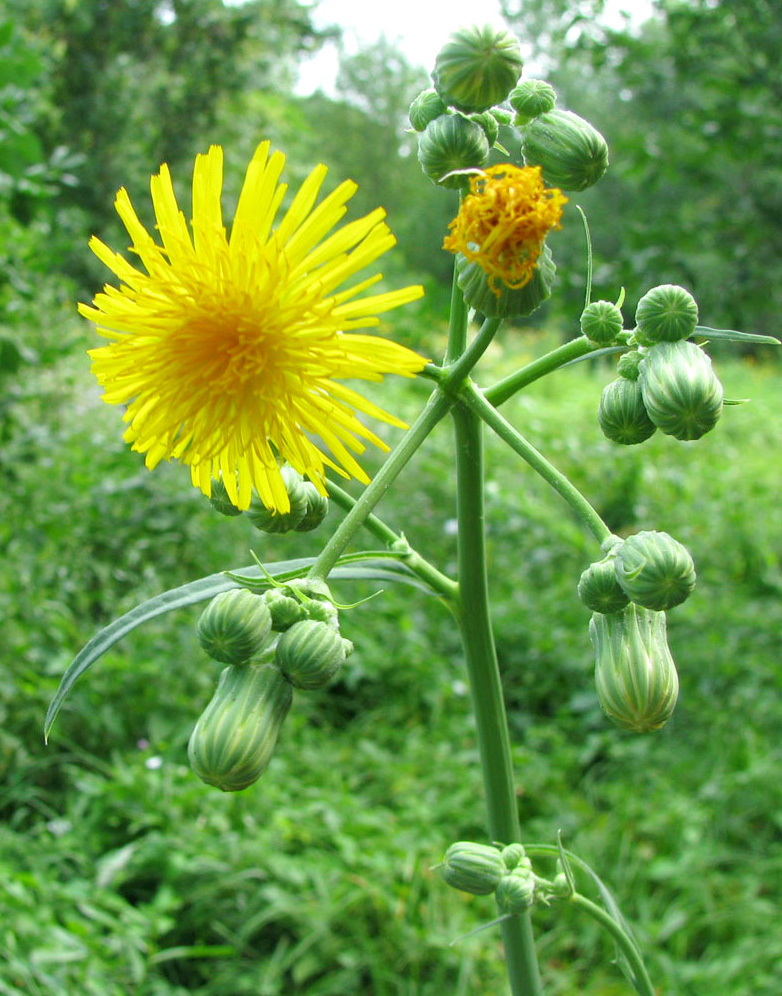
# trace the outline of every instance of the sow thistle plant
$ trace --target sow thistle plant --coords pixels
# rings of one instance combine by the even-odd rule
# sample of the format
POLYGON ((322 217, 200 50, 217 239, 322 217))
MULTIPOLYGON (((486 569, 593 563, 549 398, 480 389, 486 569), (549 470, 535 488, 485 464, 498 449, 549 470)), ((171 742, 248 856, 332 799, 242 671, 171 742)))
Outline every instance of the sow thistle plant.
POLYGON ((617 964, 641 996, 654 992, 640 952, 610 893, 593 871, 561 844, 522 841, 509 738, 491 626, 483 519, 483 434, 487 427, 548 482, 595 541, 595 559, 573 583, 573 594, 593 613, 583 647, 594 646, 596 694, 608 720, 623 730, 642 734, 664 726, 677 704, 678 676, 666 638, 666 613, 693 593, 696 577, 692 556, 674 537, 649 529, 625 537, 614 535, 583 494, 499 411, 503 403, 533 382, 571 362, 610 355, 617 358, 617 375, 596 404, 596 423, 616 445, 639 445, 658 430, 679 440, 694 440, 715 428, 727 403, 704 346, 709 339, 777 343, 771 338, 699 326, 697 303, 684 287, 662 284, 643 293, 631 328, 625 328, 623 290, 614 301, 591 300, 591 258, 579 335, 494 384, 477 387, 478 363, 506 319, 527 316, 552 294, 556 268, 546 235, 562 226, 567 197, 596 183, 609 165, 604 136, 572 111, 557 108, 554 88, 544 80, 523 80, 519 43, 505 31, 473 27, 454 33, 437 58, 431 87, 414 99, 409 112, 425 176, 461 201, 442 243, 456 258, 446 354, 439 364, 372 331, 382 315, 421 297, 421 286, 371 292, 380 276, 365 273, 395 243, 381 210, 342 224, 355 184, 348 180, 319 200, 327 168, 317 165, 284 209, 283 156, 262 142, 249 165, 230 230, 221 211, 223 152, 216 145, 194 162, 191 224, 180 209, 166 165, 150 181, 157 232, 142 226, 124 189, 117 194, 116 208, 129 233, 134 263, 93 238, 91 248, 119 280, 79 309, 108 343, 90 352, 106 402, 124 406, 125 438, 152 468, 164 459, 182 462, 219 515, 244 517, 265 533, 311 532, 322 523, 331 500, 346 513, 330 537, 304 559, 253 565, 191 582, 147 601, 97 634, 68 667, 46 718, 46 734, 74 681, 129 630, 166 611, 206 601, 197 634, 204 652, 223 666, 212 698, 195 721, 187 753, 196 776, 223 791, 241 791, 256 783, 269 764, 296 694, 320 693, 347 662, 353 645, 340 632, 345 609, 331 593, 330 581, 372 580, 409 585, 438 596, 458 621, 471 692, 486 795, 486 839, 451 843, 440 866, 445 884, 477 896, 494 896, 513 996, 542 993, 530 917, 539 904, 576 907, 602 924, 617 944, 617 964), (375 510, 435 426, 448 416, 454 425, 459 568, 452 578, 425 558, 375 510), (343 383, 346 379, 376 382, 389 374, 426 377, 434 386, 425 406, 371 482, 357 459, 367 443, 387 448, 365 421, 403 422, 343 383), (367 486, 356 500, 340 488, 333 476, 353 477, 367 486), (514 132, 520 159, 508 161, 503 129, 514 132), (371 549, 349 549, 363 526, 374 539, 371 549), (598 903, 580 893, 577 878, 597 893, 598 903))

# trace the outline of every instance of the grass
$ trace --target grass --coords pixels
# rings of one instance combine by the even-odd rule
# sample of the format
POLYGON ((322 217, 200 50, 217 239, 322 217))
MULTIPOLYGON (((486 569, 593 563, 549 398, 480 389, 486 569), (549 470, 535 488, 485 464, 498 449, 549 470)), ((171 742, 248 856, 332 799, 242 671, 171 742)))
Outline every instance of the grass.
MULTIPOLYGON (((195 610, 164 617, 128 638, 75 687, 45 748, 41 732, 44 710, 69 659, 95 629, 146 596, 216 570, 248 563, 250 546, 265 561, 314 553, 324 534, 274 538, 253 532, 245 520, 223 520, 192 490, 182 468, 165 467, 149 475, 121 443, 117 413, 99 403, 78 351, 45 368, 27 368, 5 410, 0 532, 5 568, 0 583, 4 646, 0 675, 0 851, 0 994, 146 996, 276 994, 406 996, 499 996, 505 992, 497 931, 449 943, 494 916, 491 900, 450 894, 431 867, 453 839, 485 839, 477 753, 454 624, 439 606, 418 593, 390 590, 344 615, 343 631, 357 646, 341 677, 327 692, 298 695, 274 760, 259 784, 239 795, 223 795, 202 785, 186 768, 186 738, 217 677, 194 639, 195 610)), ((696 595, 670 615, 670 638, 682 681, 681 703, 666 730, 649 738, 621 734, 602 718, 594 695, 586 613, 574 597, 579 574, 598 553, 561 504, 531 472, 489 440, 487 506, 496 635, 513 735, 521 820, 528 840, 553 843, 557 833, 607 881, 636 930, 659 992, 679 996, 770 996, 777 993, 782 944, 774 927, 782 877, 782 809, 778 640, 782 625, 782 529, 777 512, 780 441, 777 369, 721 360, 716 366, 730 397, 752 397, 752 404, 728 409, 716 431, 693 445, 657 435, 640 447, 618 449, 603 439, 596 425, 597 398, 611 371, 578 364, 542 382, 506 406, 506 414, 589 496, 616 532, 664 528, 691 548, 700 574, 696 595)), ((448 426, 439 428, 380 512, 443 570, 452 569, 455 553, 448 426)), ((548 995, 610 996, 630 991, 613 965, 610 945, 590 924, 554 907, 534 914, 548 995)), ((506 372, 541 341, 510 334, 489 356, 486 382, 506 372)), ((381 403, 413 415, 426 392, 423 384, 384 385, 381 403)), ((335 589, 340 601, 353 601, 372 589, 345 585, 335 589)))

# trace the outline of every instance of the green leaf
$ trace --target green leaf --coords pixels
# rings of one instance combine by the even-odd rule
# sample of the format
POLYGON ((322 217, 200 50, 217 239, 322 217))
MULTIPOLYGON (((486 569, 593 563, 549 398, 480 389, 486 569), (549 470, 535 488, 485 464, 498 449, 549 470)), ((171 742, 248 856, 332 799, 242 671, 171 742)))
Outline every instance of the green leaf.
MULTIPOLYGON (((65 672, 45 717, 44 733, 47 743, 50 731, 67 694, 81 675, 122 638, 134 629, 157 616, 210 599, 222 592, 242 586, 225 573, 217 573, 167 591, 143 602, 99 631, 78 653, 65 672)), ((430 594, 437 594, 401 562, 385 552, 373 551, 346 556, 329 575, 330 579, 359 581, 364 580, 408 584, 430 594)), ((266 564, 263 570, 254 564, 231 572, 252 580, 259 579, 263 588, 264 570, 275 579, 288 580, 303 576, 315 561, 313 557, 266 564)))
POLYGON ((744 342, 747 343, 759 343, 773 345, 780 345, 780 340, 775 337, 759 334, 746 333, 733 330, 720 330, 702 326, 696 326, 694 334, 707 337, 709 339, 719 339, 744 342))

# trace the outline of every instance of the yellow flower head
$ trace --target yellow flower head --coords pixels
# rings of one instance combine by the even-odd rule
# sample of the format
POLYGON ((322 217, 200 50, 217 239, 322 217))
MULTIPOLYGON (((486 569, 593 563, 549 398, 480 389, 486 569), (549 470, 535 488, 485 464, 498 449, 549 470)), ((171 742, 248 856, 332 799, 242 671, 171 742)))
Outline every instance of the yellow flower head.
POLYGON ((545 188, 539 167, 516 167, 507 163, 490 167, 470 179, 470 193, 464 198, 457 216, 450 224, 451 234, 444 239, 443 248, 454 253, 462 253, 468 260, 476 262, 487 274, 491 290, 499 297, 501 292, 498 280, 511 289, 518 289, 530 282, 547 233, 553 228, 560 228, 562 209, 567 200, 557 188, 545 188))
POLYGON ((141 224, 123 188, 114 202, 146 273, 93 237, 89 247, 120 279, 119 289, 108 284, 91 305, 78 306, 111 344, 89 352, 107 403, 127 405, 125 437, 153 469, 161 460, 175 458, 190 466, 193 484, 210 496, 212 479, 221 478, 234 505, 247 509, 254 489, 268 508, 285 513, 290 506, 278 465, 285 460, 325 493, 325 468, 369 482, 353 454, 364 452, 363 439, 389 449, 356 415, 357 411, 400 427, 404 424, 340 382, 343 377, 379 381, 386 372, 413 377, 427 362, 415 352, 381 337, 352 332, 380 324, 377 315, 421 297, 419 285, 367 296, 363 293, 382 276, 374 275, 345 288, 344 283, 396 244, 381 208, 334 231, 357 187, 348 180, 315 205, 327 169, 315 166, 274 228, 286 187, 278 182, 286 159, 266 142, 259 146, 247 170, 230 233, 226 234, 221 211, 223 152, 217 145, 196 158, 192 188, 192 234, 176 201, 167 165, 150 182, 160 244, 141 224))

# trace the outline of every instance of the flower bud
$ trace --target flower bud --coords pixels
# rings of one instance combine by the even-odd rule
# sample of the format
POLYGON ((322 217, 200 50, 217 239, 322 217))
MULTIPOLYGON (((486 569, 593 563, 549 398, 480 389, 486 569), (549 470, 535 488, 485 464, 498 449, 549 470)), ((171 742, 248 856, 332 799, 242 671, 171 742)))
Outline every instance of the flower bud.
POLYGON ((290 503, 290 508, 288 512, 280 513, 266 507, 260 499, 254 496, 251 501, 249 509, 245 513, 255 528, 271 534, 288 532, 296 528, 303 519, 307 510, 307 495, 301 475, 288 465, 284 465, 280 472, 290 503))
POLYGON ((601 561, 593 563, 582 574, 578 584, 578 596, 581 602, 588 608, 593 611, 605 614, 621 611, 628 603, 628 597, 620 585, 616 576, 614 558, 610 557, 601 561))
POLYGON ((307 690, 317 689, 326 686, 345 660, 347 648, 353 646, 341 637, 336 629, 327 622, 309 619, 294 624, 282 634, 276 648, 276 664, 285 677, 296 687, 307 690))
POLYGON ((434 89, 430 88, 422 91, 412 102, 409 109, 409 121, 414 130, 420 132, 424 131, 429 123, 447 112, 448 108, 434 89))
POLYGON ((691 440, 699 438, 715 426, 722 412, 723 400, 723 389, 712 369, 710 358, 701 348, 691 342, 682 340, 677 342, 663 342, 651 347, 640 364, 638 382, 642 389, 644 405, 650 418, 660 430, 681 440, 691 440))
POLYGON ((589 122, 569 111, 552 110, 537 117, 522 129, 522 152, 526 165, 540 165, 546 184, 567 191, 579 191, 594 185, 606 171, 608 164, 608 149, 605 139, 589 122))
POLYGON ((553 110, 556 102, 556 91, 547 81, 536 79, 527 79, 520 82, 511 92, 508 99, 516 114, 515 123, 516 127, 528 124, 532 119, 542 114, 553 110))
POLYGON ((521 863, 524 867, 531 867, 531 863, 526 856, 526 851, 522 844, 514 842, 504 847, 501 852, 501 855, 508 871, 511 871, 521 863))
POLYGON ((615 569, 618 582, 629 598, 637 604, 654 611, 663 611, 674 607, 684 601, 695 588, 696 574, 692 558, 684 546, 665 532, 643 531, 628 537, 618 549, 615 555, 615 569))
POLYGON ((441 868, 441 874, 446 883, 455 889, 475 895, 488 895, 494 892, 507 869, 499 850, 493 847, 471 842, 458 842, 451 845, 446 852, 441 868))
POLYGON ((458 189, 468 186, 468 176, 463 174, 447 175, 456 170, 480 169, 487 163, 490 150, 489 142, 482 127, 460 114, 448 114, 431 121, 419 138, 418 158, 423 170, 432 181, 448 189, 458 189))
POLYGON ((292 690, 290 685, 275 667, 264 665, 251 665, 242 667, 228 667, 223 671, 213 697, 195 726, 188 745, 188 756, 192 768, 201 780, 224 791, 239 791, 254 783, 264 771, 272 757, 280 729, 292 703, 292 690))
POLYGON ((269 589, 264 595, 271 617, 273 631, 282 632, 288 629, 294 624, 307 618, 307 611, 300 601, 287 595, 280 589, 269 589))
POLYGON ((490 147, 493 147, 499 136, 499 122, 493 114, 488 112, 477 113, 469 115, 469 119, 479 125, 483 130, 490 147))
POLYGON ((306 503, 304 514, 302 518, 295 526, 295 531, 306 532, 316 529, 323 521, 328 513, 329 505, 329 499, 320 493, 311 481, 302 481, 302 487, 306 503))
POLYGON ((524 866, 517 866, 514 870, 502 877, 495 891, 495 896, 500 912, 514 914, 523 913, 531 907, 534 901, 535 881, 532 871, 524 866))
POLYGON ((229 496, 222 479, 213 479, 211 483, 211 494, 209 500, 215 510, 228 517, 241 515, 241 511, 234 505, 229 496))
POLYGON ((466 112, 480 112, 502 102, 517 82, 522 72, 523 64, 518 40, 506 30, 487 26, 481 27, 461 28, 453 33, 437 55, 432 77, 436 91, 446 103, 466 112))
POLYGON ((620 377, 633 381, 637 381, 639 377, 639 367, 644 355, 639 349, 632 349, 620 355, 617 364, 617 372, 620 377))
POLYGON ((597 301, 591 303, 585 308, 580 317, 581 332, 593 343, 599 345, 606 345, 615 341, 624 326, 621 311, 615 304, 605 301, 597 301))
POLYGON ((606 715, 622 729, 633 732, 650 732, 661 728, 672 715, 678 695, 678 675, 667 644, 665 615, 630 603, 622 612, 606 615, 596 613, 592 616, 589 629, 596 656, 595 680, 599 702, 606 715))
POLYGON ((524 286, 514 289, 502 285, 498 296, 492 288, 487 273, 478 263, 469 261, 461 255, 457 257, 457 282, 468 305, 487 317, 517 317, 529 315, 550 297, 556 269, 550 249, 545 244, 537 260, 531 278, 524 286))
POLYGON ((637 381, 620 377, 604 387, 602 392, 598 412, 598 421, 603 434, 611 441, 625 445, 639 444, 656 432, 656 427, 645 410, 641 387, 637 381))
POLYGON ((698 306, 692 295, 682 287, 668 284, 658 286, 647 292, 639 301, 636 312, 636 324, 635 337, 638 343, 649 346, 665 341, 671 342, 685 339, 695 331, 698 319, 698 306))
POLYGON ((214 597, 201 614, 197 626, 198 637, 202 647, 213 659, 226 664, 244 664, 259 654, 268 643, 272 624, 272 618, 265 598, 244 589, 232 589, 214 597))

